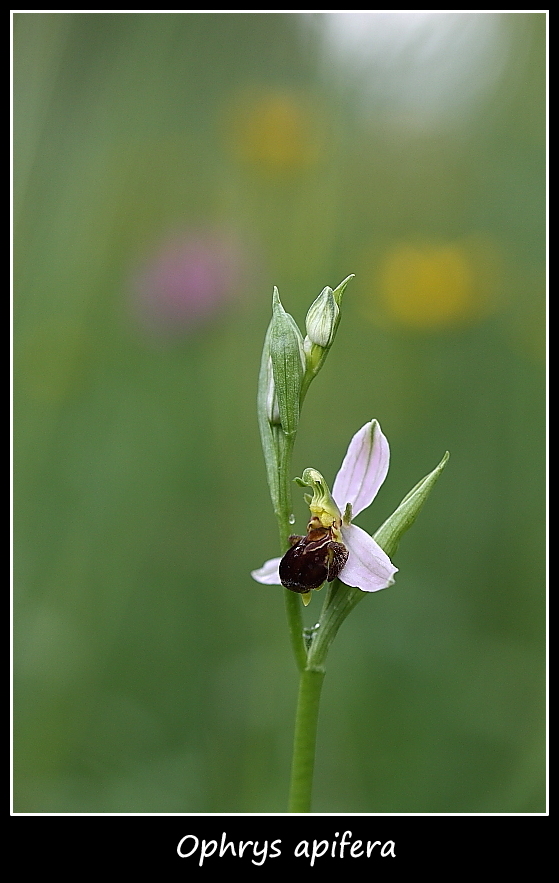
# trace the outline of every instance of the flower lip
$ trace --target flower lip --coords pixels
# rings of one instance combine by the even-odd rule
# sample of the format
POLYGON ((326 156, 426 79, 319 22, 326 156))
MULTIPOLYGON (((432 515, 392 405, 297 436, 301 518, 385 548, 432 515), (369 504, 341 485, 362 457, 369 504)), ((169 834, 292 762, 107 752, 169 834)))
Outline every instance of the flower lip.
POLYGON ((344 545, 336 540, 338 532, 334 526, 328 528, 323 526, 318 518, 313 517, 309 523, 306 536, 293 536, 289 538, 291 546, 279 563, 279 576, 283 586, 299 593, 306 593, 313 589, 318 589, 326 582, 331 582, 337 577, 347 561, 349 553, 344 545))

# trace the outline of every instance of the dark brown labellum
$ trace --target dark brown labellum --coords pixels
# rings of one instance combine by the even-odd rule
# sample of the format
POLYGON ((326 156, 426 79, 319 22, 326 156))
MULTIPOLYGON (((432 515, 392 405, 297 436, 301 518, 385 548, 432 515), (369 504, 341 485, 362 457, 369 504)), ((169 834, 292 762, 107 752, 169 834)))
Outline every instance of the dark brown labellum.
POLYGON ((317 589, 326 581, 331 582, 337 577, 347 561, 349 553, 344 544, 332 540, 332 528, 314 527, 309 526, 306 536, 290 536, 291 548, 284 554, 279 566, 279 574, 283 586, 298 593, 306 593, 313 589, 317 589))

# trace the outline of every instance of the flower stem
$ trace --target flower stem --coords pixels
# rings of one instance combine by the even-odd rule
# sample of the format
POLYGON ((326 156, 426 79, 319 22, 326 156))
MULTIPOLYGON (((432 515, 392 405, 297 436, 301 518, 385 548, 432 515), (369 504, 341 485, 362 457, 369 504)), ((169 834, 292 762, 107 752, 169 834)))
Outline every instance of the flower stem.
MULTIPOLYGON (((294 439, 280 433, 278 440, 278 457, 279 499, 276 514, 278 521, 282 553, 289 548, 289 536, 291 532, 292 495, 291 472, 291 461, 294 443, 294 439)), ((303 635, 303 622, 300 596, 292 591, 285 588, 284 592, 286 612, 291 643, 297 665, 300 671, 304 670, 307 660, 307 655, 303 635)))
POLYGON ((296 717, 289 805, 289 813, 309 813, 311 809, 312 788, 319 706, 322 685, 324 678, 324 671, 306 668, 301 673, 296 717))
MULTIPOLYGON (((285 605, 291 642, 296 662, 300 672, 299 696, 296 715, 289 812, 310 812, 319 704, 324 672, 317 667, 308 669, 307 651, 303 634, 302 604, 299 594, 284 588, 285 605)), ((292 524, 292 501, 291 460, 295 438, 280 433, 278 440, 278 505, 276 510, 282 550, 288 550, 292 524)))
POLYGON ((301 603, 299 595, 285 588, 284 592, 286 613, 288 622, 288 626, 293 650, 298 668, 302 672, 306 664, 307 656, 304 644, 303 633, 303 624, 301 608, 301 603))

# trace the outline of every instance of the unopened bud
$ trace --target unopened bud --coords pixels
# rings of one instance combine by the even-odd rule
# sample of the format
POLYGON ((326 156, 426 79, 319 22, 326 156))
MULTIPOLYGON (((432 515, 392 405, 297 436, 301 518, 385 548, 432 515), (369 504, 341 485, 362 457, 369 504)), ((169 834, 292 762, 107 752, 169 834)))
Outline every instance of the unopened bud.
POLYGON ((331 347, 339 321, 340 309, 334 298, 332 289, 327 285, 310 307, 306 319, 306 329, 309 340, 313 344, 325 348, 331 347))
POLYGON ((306 324, 307 335, 304 341, 304 350, 306 358, 306 370, 303 383, 302 398, 304 398, 311 381, 318 374, 333 343, 340 320, 340 309, 342 297, 347 284, 354 274, 345 278, 333 291, 328 285, 315 300, 307 313, 306 324))
POLYGON ((266 413, 268 421, 271 425, 281 425, 281 421, 278 402, 273 374, 272 363, 271 356, 268 361, 267 383, 266 400, 266 413))
POLYGON ((294 435, 298 427, 301 389, 305 366, 305 358, 302 335, 292 316, 285 311, 281 303, 278 290, 274 287, 273 304, 273 315, 270 327, 270 353, 275 391, 272 395, 271 409, 270 414, 274 412, 273 397, 275 393, 282 428, 286 435, 294 435))

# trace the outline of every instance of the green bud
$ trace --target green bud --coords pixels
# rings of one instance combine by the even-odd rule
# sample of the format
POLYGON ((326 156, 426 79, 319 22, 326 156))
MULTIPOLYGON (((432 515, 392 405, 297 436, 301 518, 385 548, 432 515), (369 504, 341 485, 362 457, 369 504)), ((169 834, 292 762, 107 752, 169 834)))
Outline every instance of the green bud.
MULTIPOLYGON (((301 387, 304 374, 305 359, 302 335, 292 316, 285 311, 280 300, 278 290, 275 286, 273 297, 273 313, 270 329, 269 346, 275 392, 281 425, 285 435, 293 436, 297 430, 299 419, 301 387)), ((269 413, 273 416, 274 412, 273 393, 271 393, 272 402, 269 413)), ((271 400, 269 388, 267 402, 271 400)))
POLYGON ((443 470, 449 458, 449 454, 447 451, 438 466, 418 483, 403 499, 395 511, 374 534, 374 538, 385 552, 391 557, 395 554, 401 537, 406 530, 413 524, 439 476, 443 470))
POLYGON ((271 322, 265 337, 261 361, 258 388, 257 408, 259 425, 268 481, 273 507, 276 512, 280 504, 279 497, 278 461, 279 453, 278 447, 279 437, 282 431, 279 422, 279 412, 275 390, 270 352, 271 322), (274 418, 277 412, 277 422, 274 418))
POLYGON ((265 402, 266 414, 267 419, 270 424, 280 426, 281 421, 278 402, 273 374, 272 361, 269 356, 266 371, 266 378, 265 382, 266 390, 265 402))
POLYGON ((325 287, 310 307, 306 319, 306 325, 307 335, 304 341, 304 350, 306 361, 306 369, 301 398, 303 399, 313 378, 317 375, 321 368, 328 352, 333 343, 340 320, 340 305, 345 288, 350 279, 354 278, 354 274, 350 274, 333 291, 329 286, 325 287))
POLYGON ((334 298, 332 289, 327 285, 310 307, 306 319, 306 327, 307 335, 311 343, 322 348, 329 348, 333 341, 339 321, 340 309, 334 298))

